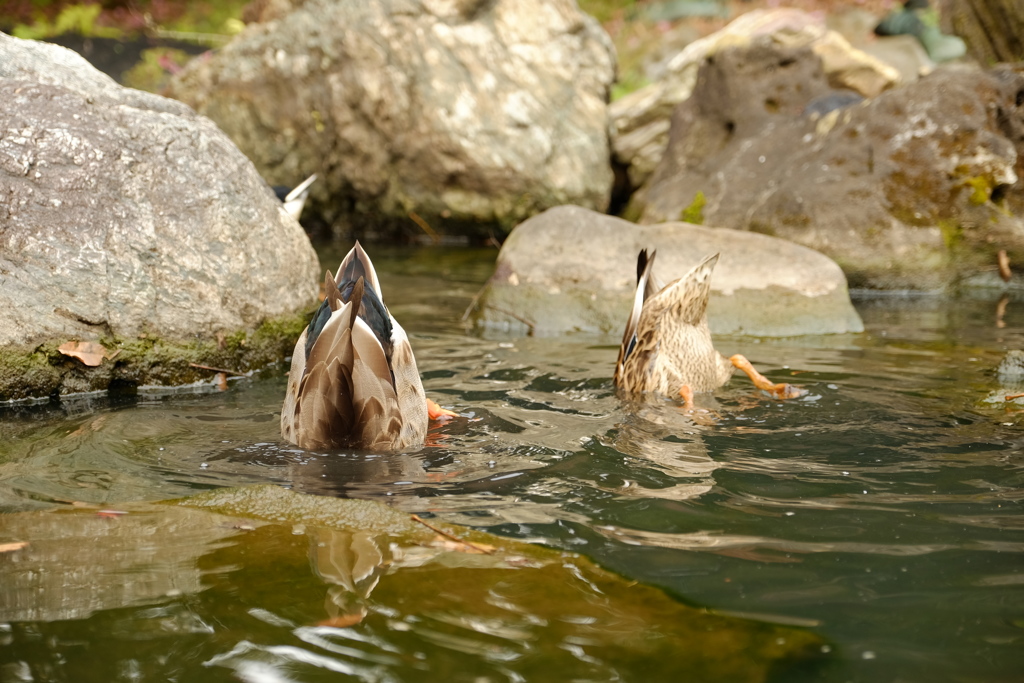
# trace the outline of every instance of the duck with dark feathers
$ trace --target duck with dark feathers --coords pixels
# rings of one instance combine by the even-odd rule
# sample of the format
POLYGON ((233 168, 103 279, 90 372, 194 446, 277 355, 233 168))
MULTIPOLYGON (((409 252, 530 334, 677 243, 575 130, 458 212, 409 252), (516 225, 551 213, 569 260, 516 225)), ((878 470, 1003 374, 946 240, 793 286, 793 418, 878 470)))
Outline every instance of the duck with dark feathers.
POLYGON ((706 311, 710 292, 711 274, 720 255, 716 254, 707 257, 683 276, 665 286, 654 277, 653 268, 656 252, 648 256, 646 248, 639 253, 637 265, 638 282, 618 358, 614 378, 615 387, 626 396, 653 395, 683 398, 687 406, 692 406, 694 393, 713 391, 728 382, 735 367, 743 370, 758 388, 777 398, 795 398, 807 392, 791 385, 773 383, 756 371, 742 354, 726 359, 714 348, 707 322, 706 311))
POLYGON ((396 451, 420 445, 424 442, 429 419, 455 415, 426 398, 408 336, 384 305, 376 272, 367 254, 357 242, 342 262, 334 277, 327 271, 325 279, 325 298, 295 345, 281 420, 282 436, 306 450, 325 450, 353 448, 377 451, 396 451))

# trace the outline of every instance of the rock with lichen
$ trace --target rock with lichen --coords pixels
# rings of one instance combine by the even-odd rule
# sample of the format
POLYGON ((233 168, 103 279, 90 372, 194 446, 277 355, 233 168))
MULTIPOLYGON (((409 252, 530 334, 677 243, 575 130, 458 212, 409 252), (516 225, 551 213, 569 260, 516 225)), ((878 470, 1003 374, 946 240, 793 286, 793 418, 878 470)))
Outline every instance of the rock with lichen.
POLYGON ((0 35, 0 194, 0 400, 102 389, 108 386, 191 382, 211 376, 189 363, 241 370, 281 358, 301 327, 299 313, 315 301, 318 263, 309 241, 250 163, 214 124, 179 102, 119 86, 73 52, 57 46, 0 35), (86 356, 67 355, 65 342, 98 342, 105 351, 86 356))
POLYGON ((822 75, 833 88, 851 90, 869 98, 897 84, 900 75, 893 67, 854 47, 839 33, 826 28, 821 18, 796 9, 777 8, 751 11, 742 15, 721 30, 693 42, 668 61, 663 74, 657 81, 612 103, 610 109, 612 120, 612 142, 615 161, 624 169, 630 188, 642 185, 654 170, 665 152, 672 113, 677 105, 690 97, 697 82, 698 71, 704 62, 723 50, 767 43, 780 49, 806 48, 822 58, 822 75))
POLYGON ((649 180, 633 198, 632 214, 648 224, 674 219, 702 192, 704 217, 710 224, 774 235, 817 249, 839 262, 854 288, 940 290, 965 284, 1003 286, 995 269, 997 251, 1006 249, 1012 264, 1024 263, 1024 101, 1024 70, 1005 65, 988 71, 966 66, 944 66, 917 82, 823 114, 810 105, 820 88, 799 64, 817 57, 761 46, 722 52, 702 68, 693 97, 674 111, 669 149, 649 180))
POLYGON ((615 69, 614 49, 602 28, 570 0, 459 0, 348 2, 337 0, 263 3, 250 17, 260 20, 215 54, 195 61, 174 79, 169 93, 216 121, 273 183, 292 184, 316 171, 319 175, 306 216, 362 236, 397 225, 419 232, 412 219, 429 232, 441 226, 510 225, 549 206, 571 202, 601 210, 608 204, 612 181, 609 157, 607 101, 615 69))

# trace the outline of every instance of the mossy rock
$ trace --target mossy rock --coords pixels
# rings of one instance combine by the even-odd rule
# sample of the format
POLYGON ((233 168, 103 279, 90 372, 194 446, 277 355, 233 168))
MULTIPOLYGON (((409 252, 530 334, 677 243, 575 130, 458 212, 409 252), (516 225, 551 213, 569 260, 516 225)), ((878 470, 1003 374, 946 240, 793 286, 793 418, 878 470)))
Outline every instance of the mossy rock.
POLYGON ((62 342, 48 342, 32 348, 9 348, 0 350, 0 402, 97 391, 129 392, 140 386, 152 385, 167 386, 183 385, 212 380, 217 371, 210 368, 227 370, 234 374, 245 374, 282 360, 291 353, 295 342, 308 322, 310 313, 304 312, 268 320, 254 330, 240 330, 219 340, 183 341, 146 337, 130 339, 114 337, 103 338, 98 341, 108 352, 108 357, 95 367, 58 351, 62 342))

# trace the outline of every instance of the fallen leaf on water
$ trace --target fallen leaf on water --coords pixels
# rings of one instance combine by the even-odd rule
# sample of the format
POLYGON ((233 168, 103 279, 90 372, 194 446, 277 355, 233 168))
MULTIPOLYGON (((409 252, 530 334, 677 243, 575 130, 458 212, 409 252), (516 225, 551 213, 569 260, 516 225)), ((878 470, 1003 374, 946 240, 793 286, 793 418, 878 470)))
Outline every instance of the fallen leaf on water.
POLYGON ((485 544, 479 544, 461 539, 456 536, 437 527, 424 520, 417 515, 414 514, 409 517, 414 521, 420 523, 433 531, 438 535, 432 544, 435 547, 439 547, 449 550, 454 550, 460 552, 484 554, 492 554, 496 547, 485 544))
POLYGON ((495 550, 495 546, 473 542, 472 543, 454 540, 438 535, 432 541, 431 546, 445 550, 470 554, 490 554, 495 550))
POLYGON ((0 553, 16 551, 21 549, 29 545, 28 542, 21 541, 23 542, 15 542, 0 544, 0 553))
POLYGON ((105 347, 97 342, 93 342, 69 341, 58 347, 58 351, 64 355, 76 358, 86 365, 92 367, 98 366, 102 363, 104 359, 113 358, 120 350, 112 353, 105 347))

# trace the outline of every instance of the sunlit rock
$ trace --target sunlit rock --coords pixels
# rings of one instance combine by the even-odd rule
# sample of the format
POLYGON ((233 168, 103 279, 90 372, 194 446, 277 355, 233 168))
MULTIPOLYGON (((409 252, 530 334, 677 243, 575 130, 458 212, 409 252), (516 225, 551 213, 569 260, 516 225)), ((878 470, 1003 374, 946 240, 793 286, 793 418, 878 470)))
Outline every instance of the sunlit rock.
POLYGON ((428 224, 511 224, 550 206, 570 202, 601 210, 607 205, 612 181, 607 130, 607 98, 614 75, 614 50, 600 26, 568 0, 501 0, 492 3, 310 0, 289 11, 280 3, 270 3, 254 17, 273 20, 251 25, 241 36, 209 58, 195 60, 173 82, 170 93, 215 120, 273 183, 292 184, 314 172, 321 176, 306 213, 362 234, 388 223, 419 231, 410 218, 411 211, 428 224))
POLYGON ((936 67, 935 62, 931 59, 919 40, 913 36, 901 35, 899 36, 881 36, 877 38, 870 44, 863 47, 864 51, 893 66, 900 74, 901 83, 910 83, 930 73, 936 67))
MULTIPOLYGON (((302 227, 290 218, 252 165, 214 124, 179 102, 119 86, 72 51, 52 45, 0 35, 0 193, 0 308, 4 310, 0 334, 0 399, 106 388, 115 378, 140 384, 196 380, 171 344, 191 347, 199 363, 219 360, 237 368, 255 359, 258 343, 218 357, 198 353, 196 344, 207 343, 212 355, 224 350, 225 337, 249 335, 263 324, 292 315, 315 300, 318 262, 302 227), (83 364, 51 352, 63 342, 103 340, 112 354, 120 348, 121 354, 82 375, 83 364), (158 357, 144 357, 152 348, 129 348, 121 342, 148 345, 166 343, 158 357), (175 363, 185 367, 185 374, 174 374, 175 363)), ((281 358, 280 349, 262 360, 281 358)))
POLYGON ((620 334, 624 328, 636 283, 636 258, 640 248, 658 249, 657 274, 666 282, 683 275, 707 254, 722 253, 713 275, 708 317, 713 333, 783 336, 861 331, 863 326, 849 299, 845 278, 836 263, 814 251, 786 241, 752 233, 673 222, 656 225, 639 225, 577 207, 554 208, 516 227, 503 245, 494 272, 473 312, 476 325, 491 330, 509 330, 544 335, 578 332, 620 334))
POLYGON ((852 90, 869 97, 895 85, 899 79, 897 71, 883 62, 853 47, 839 33, 826 29, 821 19, 795 9, 781 8, 747 12, 721 30, 690 44, 666 65, 664 76, 658 81, 616 101, 611 106, 613 151, 616 161, 625 167, 631 187, 639 187, 658 165, 669 141, 668 130, 674 107, 689 98, 695 87, 699 68, 705 61, 724 49, 747 46, 758 41, 766 41, 780 48, 807 47, 822 59, 825 77, 832 87, 852 90))
POLYGON ((921 80, 854 105, 813 115, 810 98, 824 86, 810 81, 798 92, 786 70, 797 70, 801 57, 790 52, 756 46, 722 52, 703 67, 694 96, 674 112, 670 147, 647 184, 632 198, 631 215, 649 224, 676 219, 701 195, 703 218, 708 224, 775 235, 821 251, 841 264, 852 286, 887 289, 939 290, 967 283, 1002 287, 996 267, 996 252, 1005 248, 1012 264, 1024 263, 1024 191, 1020 179, 1024 134, 1024 74, 1007 66, 985 71, 964 66, 940 68, 921 80))

